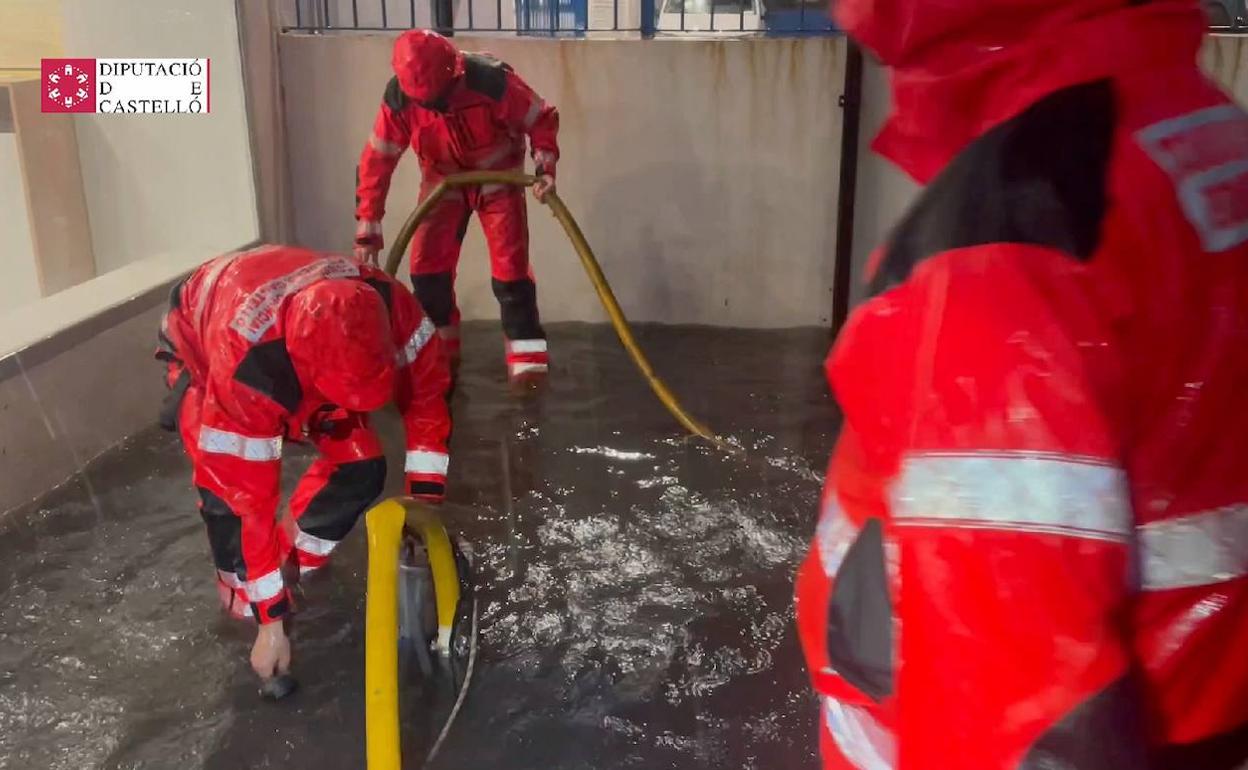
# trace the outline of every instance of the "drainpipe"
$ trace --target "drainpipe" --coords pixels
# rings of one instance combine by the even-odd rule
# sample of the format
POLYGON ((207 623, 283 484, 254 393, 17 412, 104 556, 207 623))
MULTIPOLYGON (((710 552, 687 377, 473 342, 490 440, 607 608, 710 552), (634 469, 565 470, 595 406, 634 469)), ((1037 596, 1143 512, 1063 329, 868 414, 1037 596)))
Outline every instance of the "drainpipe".
POLYGON ((839 100, 842 111, 842 134, 839 176, 835 259, 832 286, 832 315, 831 333, 835 340, 848 316, 853 248, 854 215, 857 180, 863 73, 863 56, 859 47, 847 38, 847 54, 843 90, 839 100))
MULTIPOLYGON (((453 0, 433 0, 431 9, 432 13, 433 27, 438 33, 448 37, 454 36, 455 31, 454 24, 454 9, 453 0)), ((498 22, 501 26, 501 16, 498 22)))

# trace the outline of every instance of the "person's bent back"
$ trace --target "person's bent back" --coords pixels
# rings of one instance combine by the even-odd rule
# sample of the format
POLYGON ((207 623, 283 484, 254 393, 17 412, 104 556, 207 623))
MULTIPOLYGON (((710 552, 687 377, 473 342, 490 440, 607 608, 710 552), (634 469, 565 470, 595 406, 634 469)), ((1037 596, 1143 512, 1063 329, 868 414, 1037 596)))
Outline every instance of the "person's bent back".
POLYGON ((251 664, 263 678, 286 671, 291 653, 282 625, 292 610, 291 582, 324 566, 367 506, 381 494, 388 469, 379 439, 367 415, 393 400, 403 418, 406 436, 405 489, 412 495, 439 502, 444 496, 450 419, 446 397, 450 380, 447 358, 433 324, 411 293, 381 270, 346 257, 278 245, 220 257, 200 267, 175 288, 161 328, 159 358, 165 361, 169 393, 161 419, 165 427, 179 432, 192 465, 223 604, 236 616, 254 618, 260 625, 251 664), (292 441, 312 445, 319 455, 292 491, 285 522, 278 518, 283 443, 292 441))

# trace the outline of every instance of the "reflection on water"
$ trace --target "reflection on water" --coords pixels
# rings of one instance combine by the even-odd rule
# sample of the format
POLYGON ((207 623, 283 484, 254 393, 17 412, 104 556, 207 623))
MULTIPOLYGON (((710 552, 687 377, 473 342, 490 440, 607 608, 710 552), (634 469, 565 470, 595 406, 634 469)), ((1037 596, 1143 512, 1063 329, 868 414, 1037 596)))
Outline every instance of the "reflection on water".
MULTIPOLYGON (((826 333, 643 328, 639 338, 691 411, 765 460, 743 464, 680 435, 603 326, 553 326, 554 376, 547 392, 530 400, 509 397, 502 382, 501 343, 493 325, 469 325, 456 404, 449 524, 474 544, 483 604, 480 661, 472 692, 435 766, 445 768, 816 768, 814 715, 792 629, 791 574, 812 528, 820 475, 836 423, 818 371, 826 333)), ((250 633, 215 612, 211 568, 182 457, 172 437, 153 430, 106 455, 73 484, 0 524, 0 768, 339 768, 364 766, 362 674, 364 543, 358 532, 341 548, 331 573, 309 581, 307 606, 294 629, 300 692, 291 702, 273 706, 257 699, 246 659, 250 633)), ((436 718, 411 708, 404 720, 411 767, 439 725, 436 718)), ((393 454, 402 447, 396 420, 383 416, 379 425, 393 454)), ((285 464, 287 490, 310 459, 305 454, 285 464)))

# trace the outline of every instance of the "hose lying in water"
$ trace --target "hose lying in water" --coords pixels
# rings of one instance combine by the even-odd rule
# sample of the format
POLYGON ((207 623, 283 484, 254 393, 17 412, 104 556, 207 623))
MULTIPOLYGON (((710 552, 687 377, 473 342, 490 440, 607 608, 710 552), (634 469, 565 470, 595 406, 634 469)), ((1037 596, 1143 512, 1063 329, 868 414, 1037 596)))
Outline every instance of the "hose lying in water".
MULTIPOLYGON (((656 396, 678 422, 692 434, 702 438, 730 454, 740 454, 742 449, 721 438, 685 410, 664 382, 656 373, 634 337, 628 322, 587 240, 566 206, 555 192, 545 195, 545 202, 564 229, 577 253, 622 344, 656 396)), ((451 175, 443 179, 413 211, 406 220, 390 249, 385 267, 389 274, 394 275, 417 227, 429 214, 448 190, 457 187, 490 184, 530 186, 539 179, 532 175, 515 172, 475 171, 451 175)))

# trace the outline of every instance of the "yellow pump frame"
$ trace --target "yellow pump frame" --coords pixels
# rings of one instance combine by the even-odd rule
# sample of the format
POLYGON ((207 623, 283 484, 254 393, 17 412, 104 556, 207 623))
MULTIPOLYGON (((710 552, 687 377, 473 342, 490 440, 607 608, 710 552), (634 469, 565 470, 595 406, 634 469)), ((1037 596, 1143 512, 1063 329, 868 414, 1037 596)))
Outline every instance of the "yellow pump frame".
POLYGON ((398 595, 399 564, 404 528, 411 528, 421 537, 427 552, 434 586, 438 629, 437 647, 441 654, 449 656, 453 624, 460 597, 460 583, 453 548, 447 531, 431 507, 410 497, 389 498, 370 509, 365 516, 369 554, 367 578, 365 660, 366 704, 366 757, 369 770, 401 770, 401 754, 399 714, 399 640, 398 595))

